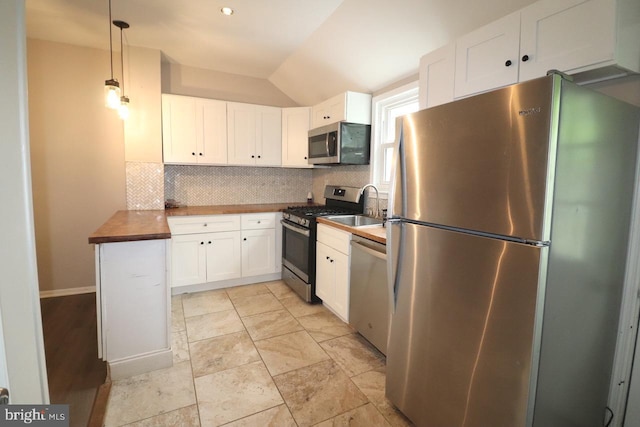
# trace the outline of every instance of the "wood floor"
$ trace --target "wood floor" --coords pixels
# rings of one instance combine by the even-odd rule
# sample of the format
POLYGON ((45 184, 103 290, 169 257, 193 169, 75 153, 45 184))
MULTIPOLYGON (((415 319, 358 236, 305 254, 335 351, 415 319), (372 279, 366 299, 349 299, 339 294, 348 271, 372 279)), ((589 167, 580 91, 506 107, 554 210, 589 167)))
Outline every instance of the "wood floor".
POLYGON ((47 369, 51 404, 70 404, 70 426, 87 426, 98 388, 104 383, 107 374, 106 363, 99 359, 97 353, 95 293, 41 299, 41 305, 47 369))

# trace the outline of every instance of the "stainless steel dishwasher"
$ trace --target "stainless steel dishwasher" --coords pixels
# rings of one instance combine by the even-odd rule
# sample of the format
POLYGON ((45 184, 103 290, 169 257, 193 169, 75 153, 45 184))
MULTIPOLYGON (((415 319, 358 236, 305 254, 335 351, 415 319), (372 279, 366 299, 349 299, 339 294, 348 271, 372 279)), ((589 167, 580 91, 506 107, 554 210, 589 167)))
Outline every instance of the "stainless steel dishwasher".
POLYGON ((349 322, 356 330, 386 356, 389 321, 389 298, 387 286, 386 261, 386 246, 371 240, 354 235, 351 242, 351 266, 349 322))

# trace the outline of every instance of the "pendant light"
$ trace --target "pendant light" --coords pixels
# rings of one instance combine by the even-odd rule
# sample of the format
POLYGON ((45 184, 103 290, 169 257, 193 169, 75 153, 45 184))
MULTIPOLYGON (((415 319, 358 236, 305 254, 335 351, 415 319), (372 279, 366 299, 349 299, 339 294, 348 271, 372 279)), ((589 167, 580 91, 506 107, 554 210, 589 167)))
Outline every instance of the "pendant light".
POLYGON ((122 95, 119 100, 118 113, 122 120, 126 120, 129 116, 129 98, 125 94, 124 74, 124 70, 123 39, 123 29, 126 29, 130 27, 128 23, 123 21, 118 20, 114 20, 113 23, 116 26, 120 28, 121 62, 122 91, 122 95))
POLYGON ((113 74, 113 55, 112 44, 111 5, 111 0, 109 0, 109 25, 110 47, 110 58, 111 78, 105 81, 104 93, 105 95, 105 103, 106 107, 113 109, 117 109, 120 104, 120 89, 118 81, 114 79, 113 74))

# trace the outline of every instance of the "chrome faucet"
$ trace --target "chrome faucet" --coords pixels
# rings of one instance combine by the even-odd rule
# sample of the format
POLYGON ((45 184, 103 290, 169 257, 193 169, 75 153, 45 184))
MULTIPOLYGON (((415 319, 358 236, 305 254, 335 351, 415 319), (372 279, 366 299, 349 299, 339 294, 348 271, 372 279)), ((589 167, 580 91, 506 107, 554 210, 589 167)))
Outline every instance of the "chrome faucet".
POLYGON ((379 194, 378 190, 376 186, 372 184, 366 184, 360 189, 359 196, 363 196, 365 191, 368 187, 372 187, 375 191, 376 195, 376 208, 374 214, 374 218, 378 218, 380 217, 379 204, 379 194))

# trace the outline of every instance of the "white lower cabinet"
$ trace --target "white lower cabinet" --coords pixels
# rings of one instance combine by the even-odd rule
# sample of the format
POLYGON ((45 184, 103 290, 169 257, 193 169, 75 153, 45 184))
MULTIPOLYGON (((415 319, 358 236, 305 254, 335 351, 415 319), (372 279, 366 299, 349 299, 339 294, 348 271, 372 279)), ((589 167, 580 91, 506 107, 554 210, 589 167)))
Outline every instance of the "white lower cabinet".
POLYGON ((252 276, 273 273, 275 260, 275 229, 266 229, 262 230, 242 230, 242 276, 252 276))
POLYGON ((210 282, 237 278, 242 276, 242 269, 240 256, 241 250, 240 231, 233 231, 231 232, 222 232, 205 235, 204 244, 206 248, 206 282, 210 282))
POLYGON ((351 233, 346 232, 323 224, 318 224, 316 255, 316 295, 322 299, 323 303, 344 321, 349 322, 349 264, 351 233))
POLYGON ((173 251, 172 272, 172 287, 182 286, 241 277, 242 273, 240 259, 241 248, 240 231, 199 234, 177 235, 172 238, 173 251))
POLYGON ((208 283, 222 283, 230 286, 251 283, 251 277, 262 279, 278 279, 273 275, 279 275, 281 258, 277 256, 280 247, 279 240, 281 236, 276 225, 279 214, 273 213, 199 216, 189 216, 168 218, 172 234, 171 287, 175 288, 208 283))

